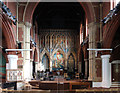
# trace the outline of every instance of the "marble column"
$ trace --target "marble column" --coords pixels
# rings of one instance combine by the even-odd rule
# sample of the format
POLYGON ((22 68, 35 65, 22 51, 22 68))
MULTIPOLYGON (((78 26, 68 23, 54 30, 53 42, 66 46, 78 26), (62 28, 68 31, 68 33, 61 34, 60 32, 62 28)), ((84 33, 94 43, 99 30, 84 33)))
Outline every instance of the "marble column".
MULTIPOLYGON (((30 68, 31 70, 30 57, 30 51, 25 51, 23 52, 24 54, 23 53, 24 57, 23 55, 24 64, 23 68, 24 76, 24 80, 28 81, 31 80, 31 72, 30 68)), ((24 47, 22 48, 26 49, 30 49, 30 29, 32 25, 30 24, 32 23, 26 22, 24 25, 24 38, 23 45, 24 47)))
POLYGON ((111 63, 109 63, 109 61, 110 55, 103 55, 101 56, 102 60, 102 87, 109 88, 110 88, 111 84, 111 63))

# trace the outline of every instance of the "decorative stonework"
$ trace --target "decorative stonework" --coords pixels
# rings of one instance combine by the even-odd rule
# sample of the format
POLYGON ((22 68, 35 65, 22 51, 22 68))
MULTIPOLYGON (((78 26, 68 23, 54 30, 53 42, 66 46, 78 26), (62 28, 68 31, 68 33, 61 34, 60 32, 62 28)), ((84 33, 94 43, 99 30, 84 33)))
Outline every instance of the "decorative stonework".
POLYGON ((40 29, 39 33, 40 31, 40 58, 42 63, 42 59, 44 55, 44 54, 48 54, 47 55, 50 60, 49 59, 50 63, 49 61, 50 65, 50 69, 52 69, 52 63, 54 60, 54 54, 55 54, 59 51, 63 56, 63 61, 64 59, 63 65, 64 63, 64 68, 67 68, 68 64, 67 66, 68 59, 71 53, 72 53, 75 62, 74 67, 75 68, 77 69, 77 53, 78 55, 77 51, 78 53, 77 48, 78 48, 77 43, 79 42, 76 42, 78 38, 76 36, 77 32, 76 30, 66 29, 40 29))
POLYGON ((22 81, 23 79, 23 71, 21 70, 7 70, 7 81, 22 81))

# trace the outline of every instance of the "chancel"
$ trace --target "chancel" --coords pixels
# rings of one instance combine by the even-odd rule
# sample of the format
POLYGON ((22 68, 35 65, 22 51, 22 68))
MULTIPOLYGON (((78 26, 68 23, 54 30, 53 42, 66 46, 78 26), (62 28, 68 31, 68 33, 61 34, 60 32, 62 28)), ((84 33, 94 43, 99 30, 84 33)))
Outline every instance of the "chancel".
POLYGON ((100 92, 109 93, 115 93, 119 92, 120 82, 120 45, 120 2, 117 0, 110 0, 110 2, 90 2, 82 2, 75 0, 75 2, 46 2, 40 1, 30 2, 22 2, 18 0, 14 2, 6 1, 8 2, 0 1, 1 6, 0 11, 0 23, 1 21, 0 30, 1 39, 0 46, 0 76, 1 84, 0 88, 4 92, 22 93, 33 92, 38 92, 47 93, 45 92, 56 93, 60 92, 67 93, 69 92, 74 93, 85 93, 96 93, 100 92))

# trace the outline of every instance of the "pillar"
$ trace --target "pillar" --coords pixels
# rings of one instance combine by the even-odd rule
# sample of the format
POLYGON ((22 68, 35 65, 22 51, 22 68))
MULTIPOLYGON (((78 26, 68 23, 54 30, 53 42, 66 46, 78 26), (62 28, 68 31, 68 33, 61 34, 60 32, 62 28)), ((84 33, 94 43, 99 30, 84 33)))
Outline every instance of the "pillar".
MULTIPOLYGON (((23 65, 24 63, 23 68, 24 76, 24 80, 28 81, 31 80, 31 72, 30 68, 31 70, 30 56, 30 51, 24 51, 24 52, 23 56, 24 54, 23 58, 24 62, 23 65)), ((26 49, 30 49, 30 29, 32 25, 30 24, 32 23, 26 22, 24 25, 24 38, 23 45, 24 47, 22 48, 26 49)))
POLYGON ((110 88, 111 84, 111 63, 109 63, 109 61, 110 55, 103 55, 101 56, 102 60, 102 87, 109 88, 110 88))
POLYGON ((38 67, 38 62, 35 62, 35 73, 37 73, 38 67))
POLYGON ((33 74, 32 76, 33 70, 33 60, 30 60, 30 74, 31 78, 33 78, 33 74))
POLYGON ((50 71, 52 71, 52 60, 50 58, 50 71))
MULTIPOLYGON (((93 81, 95 81, 96 77, 96 73, 95 62, 95 51, 89 51, 89 76, 88 80, 93 81)), ((89 41, 89 48, 93 48, 91 49, 96 48, 95 44, 96 46, 95 42, 96 44, 95 38, 96 38, 97 24, 94 22, 90 23, 88 25, 89 41)))
POLYGON ((81 73, 81 62, 78 62, 78 72, 81 73))
POLYGON ((85 63, 85 78, 88 78, 88 64, 87 59, 84 59, 85 63))
POLYGON ((65 65, 64 69, 67 70, 67 58, 65 58, 65 65))

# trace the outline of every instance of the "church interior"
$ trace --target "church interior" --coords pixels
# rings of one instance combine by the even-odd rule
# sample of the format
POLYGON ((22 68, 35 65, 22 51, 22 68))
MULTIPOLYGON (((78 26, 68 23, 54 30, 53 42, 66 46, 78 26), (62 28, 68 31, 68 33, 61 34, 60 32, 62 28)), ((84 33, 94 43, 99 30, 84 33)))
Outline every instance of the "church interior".
POLYGON ((0 0, 0 63, 0 90, 3 93, 31 93, 35 92, 44 93, 76 93, 119 93, 120 91, 120 43, 120 0, 109 0, 105 2, 102 1, 94 2, 91 0, 84 2, 77 0, 73 2, 44 2, 44 0, 40 0, 32 1, 28 0, 23 2, 19 0, 12 1, 8 1, 0 0))

